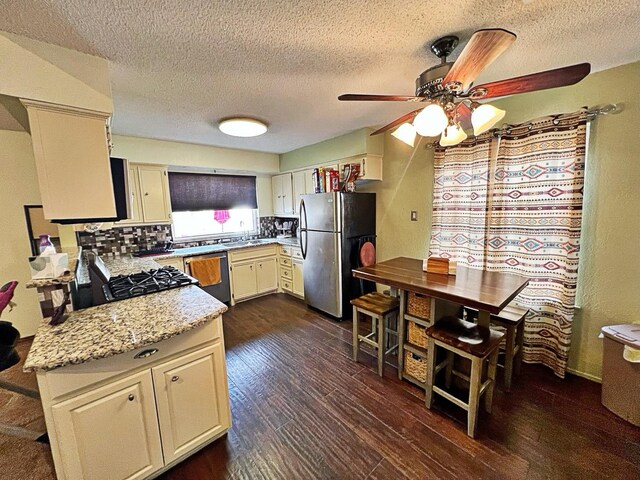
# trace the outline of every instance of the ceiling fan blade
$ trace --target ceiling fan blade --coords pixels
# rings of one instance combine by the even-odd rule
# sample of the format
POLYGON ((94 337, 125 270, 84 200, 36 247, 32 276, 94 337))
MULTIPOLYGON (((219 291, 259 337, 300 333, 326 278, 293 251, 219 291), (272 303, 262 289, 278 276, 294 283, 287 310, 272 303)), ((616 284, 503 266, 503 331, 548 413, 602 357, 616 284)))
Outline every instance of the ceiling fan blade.
POLYGON ((441 85, 445 86, 450 82, 459 82, 462 87, 462 92, 466 90, 482 71, 486 68, 499 56, 510 47, 512 43, 516 40, 516 34, 503 29, 483 29, 475 32, 443 80, 441 85))
POLYGON ((388 95, 357 94, 343 94, 338 97, 338 100, 343 101, 397 101, 420 102, 428 100, 424 97, 414 96, 388 95))
POLYGON ((473 87, 468 93, 472 96, 474 92, 479 92, 486 89, 486 94, 476 97, 480 100, 530 92, 572 85, 578 83, 590 73, 590 63, 582 63, 575 65, 512 78, 489 83, 473 87))
POLYGON ((422 109, 421 108, 402 116, 390 123, 371 133, 370 135, 373 136, 387 131, 406 122, 411 122, 415 117, 422 109))
POLYGON ((472 129, 471 116, 472 112, 470 108, 464 103, 459 103, 457 107, 458 120, 462 129, 467 130, 472 129))

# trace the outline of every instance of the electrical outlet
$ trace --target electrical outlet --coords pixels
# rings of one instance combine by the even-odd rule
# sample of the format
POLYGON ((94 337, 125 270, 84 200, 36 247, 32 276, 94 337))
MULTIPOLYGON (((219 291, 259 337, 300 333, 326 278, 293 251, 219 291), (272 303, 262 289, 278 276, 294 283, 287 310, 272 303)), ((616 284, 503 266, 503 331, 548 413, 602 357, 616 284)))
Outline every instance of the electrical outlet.
POLYGON ((418 220, 417 215, 417 211, 411 211, 411 221, 416 221, 418 220))

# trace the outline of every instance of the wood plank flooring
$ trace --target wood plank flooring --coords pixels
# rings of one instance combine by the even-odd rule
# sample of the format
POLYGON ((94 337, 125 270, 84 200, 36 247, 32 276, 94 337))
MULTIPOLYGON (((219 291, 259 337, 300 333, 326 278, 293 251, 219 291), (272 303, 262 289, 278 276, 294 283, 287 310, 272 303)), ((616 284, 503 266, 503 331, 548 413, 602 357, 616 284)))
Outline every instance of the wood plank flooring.
POLYGON ((337 479, 506 478, 510 479, 575 478, 640 478, 640 430, 607 411, 600 403, 600 385, 572 376, 562 381, 542 367, 523 365, 523 375, 515 378, 511 394, 497 391, 492 415, 481 414, 476 441, 467 437, 463 412, 441 400, 431 412, 424 407, 424 393, 412 385, 397 379, 395 368, 387 366, 384 379, 375 375, 373 357, 362 355, 361 364, 351 361, 351 322, 338 323, 306 308, 302 302, 285 295, 272 295, 237 305, 223 316, 233 423, 229 434, 172 469, 161 477, 167 480, 212 479, 337 479))

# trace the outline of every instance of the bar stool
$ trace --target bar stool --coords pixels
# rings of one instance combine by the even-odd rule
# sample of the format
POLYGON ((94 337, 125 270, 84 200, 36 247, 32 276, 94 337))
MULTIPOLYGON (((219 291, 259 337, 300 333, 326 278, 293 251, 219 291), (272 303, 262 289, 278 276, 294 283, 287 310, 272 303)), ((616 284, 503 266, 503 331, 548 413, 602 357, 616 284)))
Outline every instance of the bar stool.
POLYGON ((480 399, 484 394, 485 410, 491 412, 500 341, 505 334, 453 317, 446 317, 427 329, 428 344, 427 355, 426 407, 430 409, 432 405, 434 393, 442 396, 467 411, 468 424, 467 429, 468 435, 473 438, 476 432, 477 420, 480 399), (467 403, 459 399, 443 389, 435 385, 435 376, 441 369, 446 367, 446 388, 450 387, 452 373, 469 382, 469 399, 467 403), (458 355, 471 361, 471 373, 469 377, 453 369, 454 355, 458 355), (436 366, 436 347, 441 347, 447 351, 446 359, 436 366), (487 358, 489 362, 486 381, 482 382, 483 366, 487 358))
POLYGON ((353 360, 357 362, 360 342, 366 343, 371 346, 376 350, 378 371, 379 376, 383 375, 384 362, 385 356, 395 350, 398 346, 396 341, 396 345, 390 346, 390 335, 394 335, 397 341, 398 331, 390 329, 390 321, 394 316, 397 322, 397 317, 399 310, 399 300, 395 297, 393 297, 376 292, 372 292, 351 301, 353 308, 353 360), (360 313, 371 318, 371 333, 364 335, 359 335, 359 321, 360 313))
MULTIPOLYGON (((491 315, 490 320, 491 324, 504 328, 506 333, 505 344, 504 373, 504 384, 506 392, 510 392, 511 388, 513 373, 520 374, 523 350, 524 330, 524 320, 529 310, 512 303, 504 308, 501 312, 495 315, 491 315)), ((478 311, 465 307, 467 314, 467 319, 477 320, 478 311)))

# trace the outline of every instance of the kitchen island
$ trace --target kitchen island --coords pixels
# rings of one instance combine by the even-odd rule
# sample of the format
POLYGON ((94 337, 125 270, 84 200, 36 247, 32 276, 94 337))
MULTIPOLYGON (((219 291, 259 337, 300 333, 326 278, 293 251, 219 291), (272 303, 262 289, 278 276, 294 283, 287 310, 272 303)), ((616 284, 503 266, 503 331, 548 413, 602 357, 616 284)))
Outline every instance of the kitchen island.
MULTIPOLYGON (((154 477, 221 436, 230 428, 230 413, 221 315, 227 310, 226 306, 195 286, 186 286, 71 312, 63 324, 51 327, 45 319, 36 334, 24 368, 36 373, 58 479, 138 479, 154 477)), ((128 273, 158 266, 153 260, 124 258, 108 263, 115 273, 128 273)))

